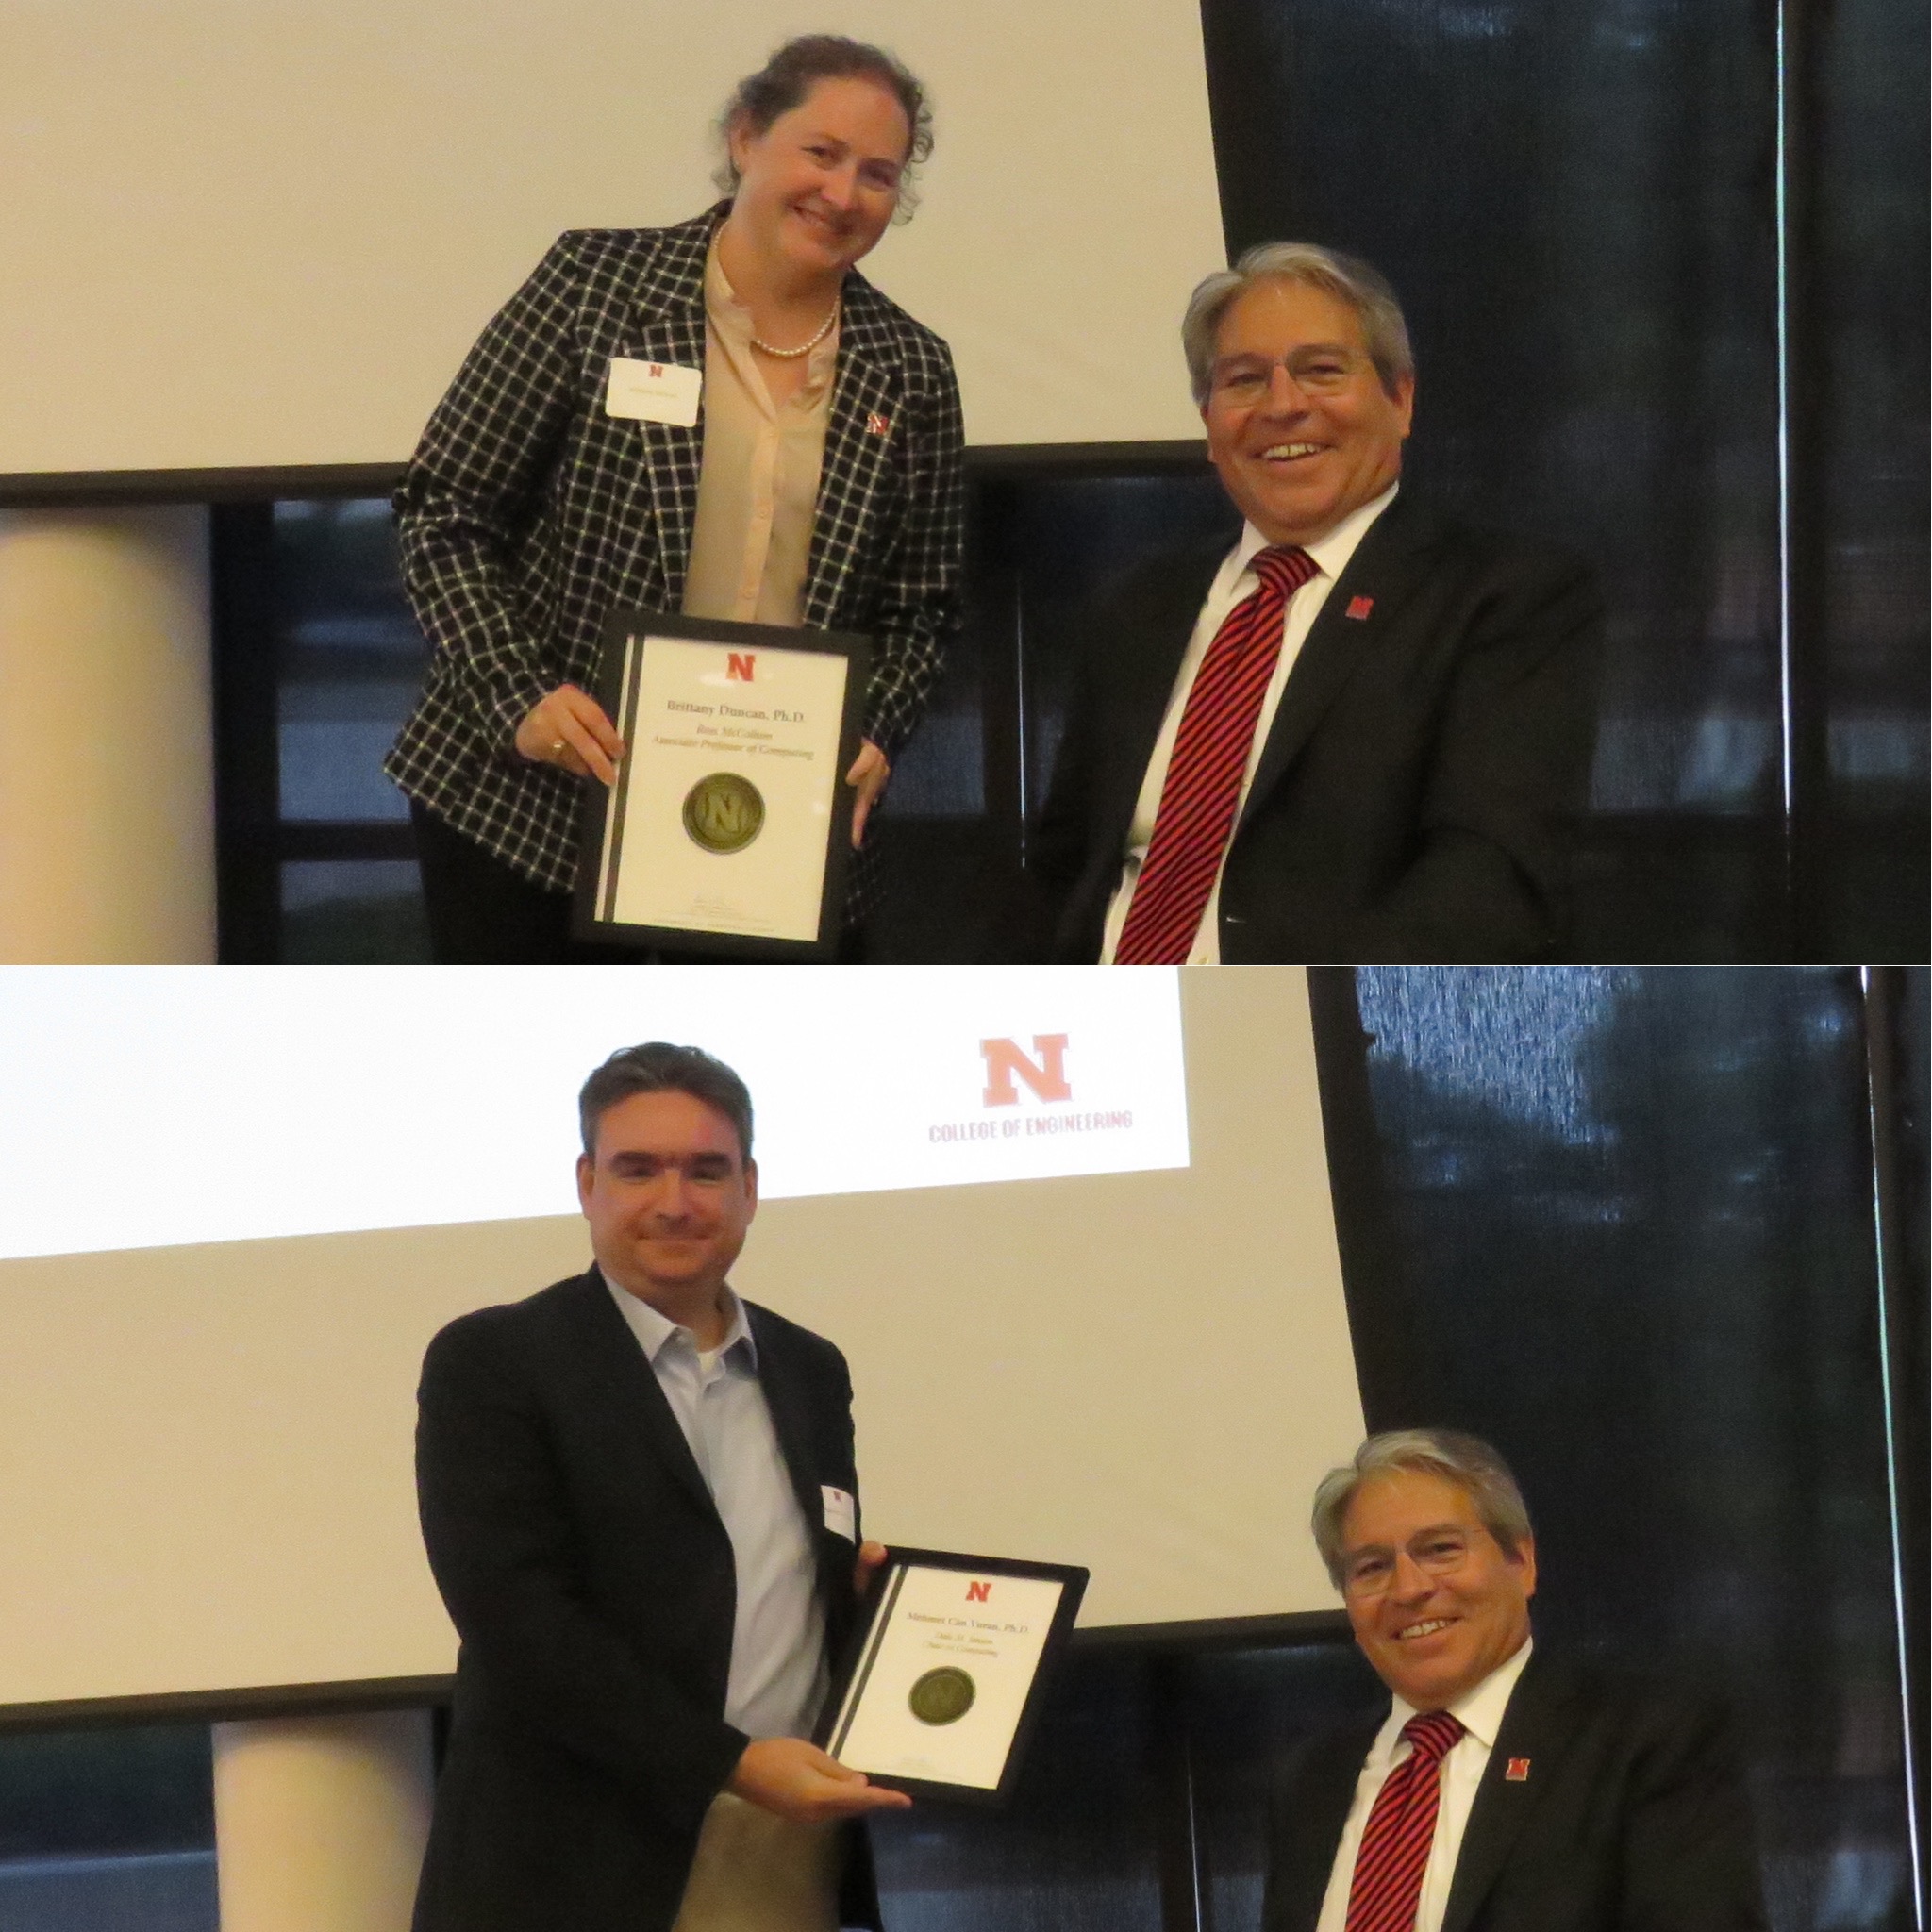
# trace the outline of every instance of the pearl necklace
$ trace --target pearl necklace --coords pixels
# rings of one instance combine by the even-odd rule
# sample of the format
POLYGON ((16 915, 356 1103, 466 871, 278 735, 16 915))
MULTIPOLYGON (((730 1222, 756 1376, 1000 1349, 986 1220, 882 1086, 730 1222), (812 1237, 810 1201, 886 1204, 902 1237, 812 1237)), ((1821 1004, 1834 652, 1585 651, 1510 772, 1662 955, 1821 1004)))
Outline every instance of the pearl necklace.
POLYGON ((817 330, 808 341, 794 348, 779 348, 765 342, 754 333, 749 338, 754 348, 774 358, 785 359, 792 359, 806 355, 824 339, 838 319, 840 308, 837 299, 817 330))

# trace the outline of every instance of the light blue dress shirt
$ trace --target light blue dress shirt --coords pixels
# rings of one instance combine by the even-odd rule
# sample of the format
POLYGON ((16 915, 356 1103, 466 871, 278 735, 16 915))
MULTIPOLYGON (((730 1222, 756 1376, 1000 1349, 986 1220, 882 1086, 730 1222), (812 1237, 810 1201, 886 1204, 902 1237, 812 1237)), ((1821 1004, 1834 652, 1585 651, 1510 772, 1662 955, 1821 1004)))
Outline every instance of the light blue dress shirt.
POLYGON ((827 1690, 824 1609, 819 1598, 813 1537, 784 1461, 758 1376, 758 1351, 741 1305, 728 1286, 723 1290, 731 1318, 724 1342, 716 1352, 700 1352, 692 1334, 607 1279, 607 1286, 647 1358, 688 1442, 732 1543, 736 1576, 736 1610, 724 1719, 753 1739, 808 1735, 827 1690))

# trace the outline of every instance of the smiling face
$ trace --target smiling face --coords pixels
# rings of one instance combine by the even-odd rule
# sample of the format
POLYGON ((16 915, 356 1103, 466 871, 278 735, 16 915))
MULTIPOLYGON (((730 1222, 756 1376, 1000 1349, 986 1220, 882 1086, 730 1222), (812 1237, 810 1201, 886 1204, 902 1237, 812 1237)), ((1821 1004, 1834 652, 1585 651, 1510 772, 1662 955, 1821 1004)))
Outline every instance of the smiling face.
POLYGON ((1211 458, 1232 500, 1273 544, 1304 544, 1317 540, 1396 479, 1412 416, 1414 380, 1403 377, 1391 396, 1370 358, 1360 317, 1343 301, 1310 284, 1275 278, 1257 281, 1237 297, 1221 319, 1204 416, 1211 458))
POLYGON ((1513 1656, 1529 1635, 1528 1603, 1537 1586, 1534 1544, 1526 1539, 1513 1554, 1506 1553, 1478 1517, 1472 1496, 1460 1485, 1425 1471, 1398 1471, 1367 1478, 1355 1490, 1341 1525, 1344 1602, 1357 1641, 1385 1684, 1420 1712, 1444 1708, 1513 1656))
POLYGON ((819 80, 797 107, 778 116, 761 135, 741 124, 729 133, 730 155, 741 177, 731 210, 730 222, 762 258, 812 279, 836 278, 875 246, 895 211, 911 136, 906 113, 893 93, 863 77, 819 80))
POLYGON ((692 1094, 668 1090, 634 1093, 606 1109, 598 1124, 595 1158, 578 1158, 578 1191, 597 1261, 608 1278, 676 1322, 691 1325, 716 1308, 719 1291, 742 1246, 757 1206, 757 1166, 742 1159, 736 1129, 724 1114, 692 1094))

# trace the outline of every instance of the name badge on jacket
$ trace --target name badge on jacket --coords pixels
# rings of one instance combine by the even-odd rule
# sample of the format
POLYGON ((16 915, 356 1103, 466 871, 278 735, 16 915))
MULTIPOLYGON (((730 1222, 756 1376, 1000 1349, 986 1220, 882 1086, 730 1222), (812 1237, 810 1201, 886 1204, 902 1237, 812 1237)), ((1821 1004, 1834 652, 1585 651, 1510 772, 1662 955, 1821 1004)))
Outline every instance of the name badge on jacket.
POLYGON ((822 1485, 824 1527, 832 1533, 856 1543, 857 1540, 856 1500, 851 1493, 828 1485, 822 1485))
POLYGON ((612 357, 609 363, 605 410, 609 417, 663 423, 688 428, 696 425, 704 373, 699 369, 612 357))

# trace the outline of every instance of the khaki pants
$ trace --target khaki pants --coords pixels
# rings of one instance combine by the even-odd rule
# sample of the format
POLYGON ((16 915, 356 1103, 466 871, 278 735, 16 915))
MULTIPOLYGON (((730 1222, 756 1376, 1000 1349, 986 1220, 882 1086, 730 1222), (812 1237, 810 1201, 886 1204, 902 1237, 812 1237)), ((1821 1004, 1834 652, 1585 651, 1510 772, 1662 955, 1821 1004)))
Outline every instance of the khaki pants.
POLYGON ((728 1792, 720 1792, 707 1813, 674 1932, 838 1932, 839 1828, 836 1824, 803 1825, 785 1821, 728 1792))

